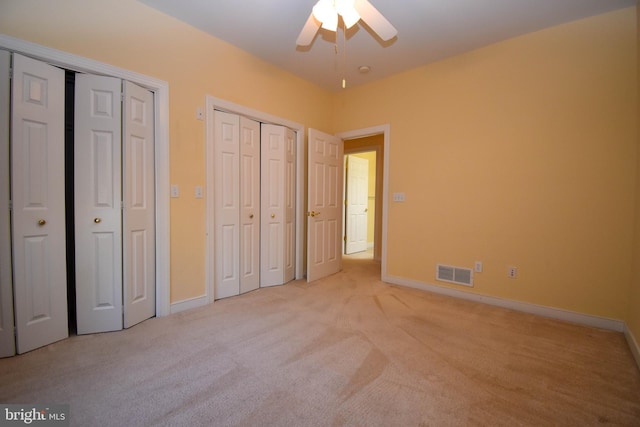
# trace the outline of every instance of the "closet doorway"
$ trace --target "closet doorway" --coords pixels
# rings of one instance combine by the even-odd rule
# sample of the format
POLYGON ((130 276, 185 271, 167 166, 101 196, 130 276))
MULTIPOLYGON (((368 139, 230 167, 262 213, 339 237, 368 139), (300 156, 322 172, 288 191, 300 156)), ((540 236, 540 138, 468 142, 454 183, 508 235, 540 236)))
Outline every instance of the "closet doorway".
POLYGON ((258 288, 283 284, 294 278, 295 228, 295 132, 286 126, 264 123, 237 114, 214 110, 214 155, 215 169, 214 198, 215 282, 215 299, 238 295, 258 288))
MULTIPOLYGON (((255 208, 244 211, 239 205, 229 210, 229 222, 240 224, 260 217, 259 245, 264 247, 260 249, 261 263, 261 286, 269 286, 304 277, 303 263, 304 257, 304 229, 305 219, 303 215, 304 189, 304 127, 300 124, 226 101, 208 96, 206 102, 207 134, 206 138, 207 164, 207 252, 206 261, 207 303, 223 297, 237 294, 236 290, 252 289, 250 285, 240 287, 234 283, 249 269, 242 270, 236 279, 235 275, 242 258, 233 259, 240 249, 247 252, 242 257, 245 261, 251 259, 249 253, 255 253, 256 240, 240 240, 240 231, 234 232, 235 224, 223 230, 223 214, 215 208, 240 195, 240 182, 229 187, 230 192, 226 197, 222 185, 224 180, 219 174, 228 172, 232 177, 238 176, 248 183, 255 182, 239 170, 221 170, 236 164, 232 148, 228 155, 228 162, 221 161, 223 153, 217 152, 216 139, 224 138, 220 122, 216 127, 216 115, 229 118, 227 136, 232 135, 234 116, 243 117, 246 123, 257 122, 262 128, 261 133, 266 140, 260 142, 265 148, 277 146, 276 141, 282 141, 288 147, 281 158, 272 154, 270 159, 261 158, 260 163, 267 165, 283 161, 288 165, 283 168, 260 167, 258 174, 268 194, 261 195, 260 211, 255 208), (236 248, 231 251, 232 257, 222 249, 225 237, 228 242, 238 241, 236 248), (221 289, 216 285, 227 278, 230 284, 221 289), (268 242, 282 241, 281 245, 268 242), (274 240, 267 235, 274 235, 274 240)), ((256 228, 257 222, 247 229, 256 228)), ((245 123, 246 130, 252 128, 245 123)), ((252 235, 245 232, 247 239, 252 235)), ((246 261, 245 266, 253 265, 246 261)))
MULTIPOLYGON (((62 271, 66 270, 64 258, 65 236, 61 244, 52 241, 44 229, 51 229, 54 236, 64 235, 64 218, 61 226, 53 199, 64 202, 64 183, 64 150, 58 141, 54 147, 49 144, 49 131, 57 133, 57 140, 61 142, 60 129, 53 126, 43 126, 47 121, 39 117, 37 112, 23 114, 21 108, 15 107, 16 116, 13 135, 21 141, 20 148, 14 148, 12 153, 19 163, 12 166, 12 174, 8 173, 10 167, 4 167, 1 179, 1 208, 10 207, 14 221, 13 225, 25 230, 13 230, 13 245, 24 246, 22 251, 5 244, 12 239, 4 239, 1 247, 0 284, 0 351, 4 357, 15 353, 14 316, 17 321, 18 339, 27 338, 24 342, 18 341, 18 352, 24 352, 64 337, 68 334, 66 290, 60 275, 48 274, 46 270, 30 267, 45 266, 57 256, 58 261, 50 265, 62 271), (21 324, 36 328, 51 322, 56 324, 53 334, 21 331, 21 324), (11 201, 7 192, 10 180, 16 182, 11 201), (11 282, 12 276, 30 285, 22 286, 11 282), (11 262, 12 250, 24 259, 11 262), (39 205, 52 207, 51 216, 39 205), (49 186, 53 186, 52 192, 38 190, 49 186), (29 214, 17 211, 26 207, 29 214), (62 269, 58 258, 62 252, 62 269), (57 166, 50 169, 49 161, 57 166), (13 305, 14 295, 16 300, 15 313, 13 305), (41 169, 37 165, 47 165, 41 169), (20 308, 23 304, 27 309, 20 308), (31 218, 35 214, 38 218, 31 218)), ((10 51, 24 53, 37 58, 25 58, 26 62, 36 61, 56 75, 54 84, 49 75, 29 72, 22 78, 13 77, 20 82, 22 97, 31 108, 39 109, 38 104, 54 103, 57 98, 64 99, 64 68, 74 69, 79 72, 97 71, 103 74, 128 75, 134 80, 150 82, 157 92, 151 93, 145 88, 140 88, 151 97, 151 104, 136 104, 145 98, 138 93, 129 98, 132 117, 145 121, 152 131, 161 130, 152 137, 156 143, 146 154, 139 134, 132 132, 131 147, 137 157, 128 163, 135 168, 124 182, 135 182, 129 206, 139 208, 145 191, 143 204, 150 208, 157 221, 148 228, 141 228, 132 217, 125 221, 132 225, 132 247, 136 245, 134 258, 142 255, 153 262, 150 267, 138 268, 139 262, 129 262, 134 281, 159 270, 169 270, 169 266, 156 259, 168 258, 168 244, 164 250, 140 237, 151 234, 164 242, 168 240, 168 217, 155 207, 166 203, 155 198, 159 188, 169 188, 152 176, 154 169, 168 159, 167 126, 156 119, 167 111, 167 84, 157 81, 150 81, 143 76, 72 55, 0 35, 0 46, 3 59, 10 51), (152 173, 146 175, 135 169, 144 156, 149 162, 142 168, 152 173), (161 101, 153 106, 155 96, 161 101), (143 189, 145 182, 151 185, 143 189), (53 63, 59 67, 46 64, 53 63)), ((152 282, 151 292, 146 293, 144 299, 156 315, 165 315, 169 313, 168 275, 152 282), (149 304, 148 300, 152 295, 161 297, 149 304)), ((8 133, 2 135, 2 162, 10 163, 8 133)), ((98 291, 97 307, 103 309, 108 305, 122 307, 122 300, 107 304, 103 290, 98 291)), ((0 231, 4 237, 9 234, 12 226, 7 215, 0 216, 0 231)), ((95 215, 90 218, 93 227, 104 225, 108 219, 95 215)), ((131 293, 133 300, 140 300, 142 288, 138 287, 131 293)), ((107 176, 103 163, 95 173, 102 177, 107 176)), ((107 145, 98 136, 96 145, 104 149, 107 145)), ((8 121, 10 116, 3 108, 1 118, 8 121)), ((93 248, 104 249, 110 246, 97 244, 93 248)), ((1 94, 8 95, 3 83, 1 94)), ((167 178, 161 171, 161 181, 167 178)), ((108 283, 102 275, 101 283, 108 283)), ((133 317, 128 322, 136 323, 133 317)), ((120 92, 116 100, 120 103, 120 92)), ((14 88, 14 95, 20 91, 14 88)), ((65 120, 55 120, 61 124, 65 120)))

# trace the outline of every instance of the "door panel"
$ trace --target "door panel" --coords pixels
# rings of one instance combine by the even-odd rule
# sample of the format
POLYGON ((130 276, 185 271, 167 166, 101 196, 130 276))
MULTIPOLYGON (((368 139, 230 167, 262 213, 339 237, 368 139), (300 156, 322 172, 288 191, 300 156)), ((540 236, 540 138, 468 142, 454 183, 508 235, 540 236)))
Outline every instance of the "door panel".
POLYGON ((154 108, 153 93, 132 83, 124 81, 123 123, 123 197, 124 203, 123 226, 123 261, 124 327, 127 328, 155 315, 155 199, 154 152, 154 108))
POLYGON ((12 99, 12 145, 13 243, 13 263, 18 354, 68 337, 67 312, 66 267, 65 238, 64 138, 64 71, 44 63, 14 54, 14 73, 12 99))
POLYGON ((284 266, 284 232, 286 211, 285 206, 285 175, 286 171, 285 146, 285 127, 276 125, 262 124, 261 131, 261 181, 262 189, 261 248, 261 272, 260 287, 279 285, 285 283, 284 266))
POLYGON ((76 78, 75 99, 74 174, 76 269, 76 297, 77 333, 83 334, 119 330, 123 327, 122 296, 122 265, 121 152, 122 148, 121 137, 121 79, 83 74, 77 74, 76 78))
POLYGON ((295 234, 296 170, 295 166, 296 156, 296 133, 290 129, 285 128, 285 151, 284 155, 285 167, 285 175, 284 180, 285 194, 284 215, 285 219, 284 224, 284 267, 284 281, 285 283, 294 279, 295 273, 295 234))
POLYGON ((13 291, 11 263, 11 237, 9 200, 10 202, 10 173, 9 140, 10 118, 10 77, 9 73, 11 54, 6 51, 0 50, 0 357, 6 357, 15 355, 15 342, 13 308, 13 291))
POLYGON ((240 294, 240 232, 239 228, 240 210, 240 202, 239 198, 240 190, 240 154, 239 143, 240 121, 239 116, 215 110, 214 116, 215 140, 214 156, 215 160, 214 215, 215 257, 215 283, 214 298, 219 299, 240 294))
POLYGON ((340 271, 342 264, 341 250, 342 246, 340 236, 342 227, 343 149, 342 141, 337 137, 309 128, 308 203, 308 248, 307 281, 313 281, 340 271))
POLYGON ((346 253, 350 254, 367 250, 368 193, 368 160, 357 156, 347 155, 346 216, 347 225, 346 230, 346 253))
POLYGON ((240 227, 240 252, 239 256, 240 270, 240 294, 257 289, 260 285, 260 214, 261 210, 260 203, 260 123, 240 116, 240 227))

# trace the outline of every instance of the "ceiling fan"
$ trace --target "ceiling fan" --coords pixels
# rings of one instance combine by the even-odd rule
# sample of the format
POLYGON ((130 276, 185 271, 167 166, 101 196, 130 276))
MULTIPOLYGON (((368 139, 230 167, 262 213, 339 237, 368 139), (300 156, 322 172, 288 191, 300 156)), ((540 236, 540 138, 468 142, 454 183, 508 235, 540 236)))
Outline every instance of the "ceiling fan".
POLYGON ((362 19, 383 41, 388 41, 397 35, 397 31, 389 21, 367 0, 319 0, 314 7, 297 40, 297 45, 302 46, 307 46, 311 44, 320 27, 335 32, 337 29, 339 17, 341 16, 346 28, 350 28, 362 19))

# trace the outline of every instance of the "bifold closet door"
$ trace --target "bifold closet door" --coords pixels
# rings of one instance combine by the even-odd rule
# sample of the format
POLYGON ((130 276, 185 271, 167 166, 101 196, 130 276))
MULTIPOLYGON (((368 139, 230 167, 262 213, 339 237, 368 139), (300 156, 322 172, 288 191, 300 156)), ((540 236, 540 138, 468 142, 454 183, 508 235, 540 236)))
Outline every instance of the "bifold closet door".
POLYGON ((260 123, 242 116, 240 120, 240 258, 240 293, 245 293, 259 288, 260 284, 260 218, 261 211, 260 196, 260 123))
POLYGON ((129 327, 155 315, 155 198, 153 96, 151 92, 132 83, 114 78, 79 73, 76 77, 75 105, 74 177, 76 260, 76 305, 78 334, 84 334, 118 330, 129 327))
POLYGON ((262 124, 261 131, 261 195, 262 203, 261 240, 261 287, 279 285, 294 279, 295 242, 295 132, 281 125, 262 124))
POLYGON ((15 300, 14 305, 17 335, 17 352, 22 353, 68 337, 65 234, 64 130, 65 74, 63 70, 14 53, 13 60, 11 143, 13 214, 12 219, 13 269, 15 300))
POLYGON ((153 92, 127 81, 123 81, 123 143, 122 148, 123 168, 123 283, 124 327, 128 328, 155 315, 156 302, 155 285, 156 258, 155 231, 155 144, 154 97, 153 92))
POLYGON ((121 149, 122 145, 121 112, 121 79, 84 74, 77 74, 75 82, 74 170, 76 286, 77 333, 83 334, 119 330, 123 328, 122 296, 123 283, 122 278, 122 182, 121 149))
POLYGON ((10 218, 10 181, 9 134, 10 124, 10 71, 11 53, 0 49, 0 357, 7 357, 15 355, 15 342, 13 308, 12 272, 11 265, 11 241, 10 218))
POLYGON ((233 114, 215 111, 214 116, 215 135, 214 139, 215 175, 214 199, 215 283, 214 299, 218 299, 236 295, 255 289, 259 286, 260 238, 260 126, 258 122, 233 114))

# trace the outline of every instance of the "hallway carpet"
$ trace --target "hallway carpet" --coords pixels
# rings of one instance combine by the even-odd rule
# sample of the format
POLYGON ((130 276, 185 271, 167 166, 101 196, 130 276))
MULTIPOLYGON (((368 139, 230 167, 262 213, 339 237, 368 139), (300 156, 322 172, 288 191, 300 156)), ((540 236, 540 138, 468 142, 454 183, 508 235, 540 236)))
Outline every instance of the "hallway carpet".
POLYGON ((346 257, 343 272, 311 284, 298 281, 279 287, 263 289, 167 317, 151 319, 125 331, 73 337, 17 357, 0 360, 0 403, 70 403, 71 426, 568 426, 640 426, 640 373, 622 334, 561 322, 523 313, 382 283, 376 261, 346 257))

